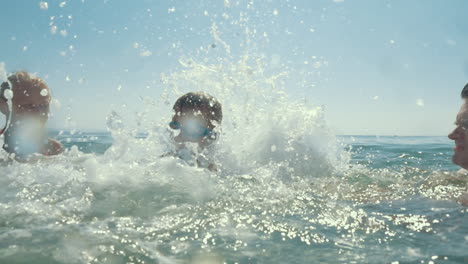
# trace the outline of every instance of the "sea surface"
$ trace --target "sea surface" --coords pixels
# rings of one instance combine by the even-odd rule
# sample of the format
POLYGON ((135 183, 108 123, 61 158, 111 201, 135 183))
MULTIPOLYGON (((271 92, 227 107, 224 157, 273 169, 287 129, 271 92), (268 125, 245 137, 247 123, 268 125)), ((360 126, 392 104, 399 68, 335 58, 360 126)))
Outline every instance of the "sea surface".
POLYGON ((277 135, 250 149, 253 153, 240 154, 235 147, 219 145, 221 155, 216 158, 221 170, 215 173, 190 166, 179 158, 161 157, 165 150, 163 140, 150 133, 134 135, 113 132, 62 132, 54 135, 68 148, 63 155, 30 163, 6 162, 0 168, 0 263, 293 263, 468 263, 468 208, 457 203, 457 197, 467 190, 468 178, 457 173, 458 168, 450 162, 453 144, 445 137, 336 136, 327 150, 302 137, 289 144, 277 135))

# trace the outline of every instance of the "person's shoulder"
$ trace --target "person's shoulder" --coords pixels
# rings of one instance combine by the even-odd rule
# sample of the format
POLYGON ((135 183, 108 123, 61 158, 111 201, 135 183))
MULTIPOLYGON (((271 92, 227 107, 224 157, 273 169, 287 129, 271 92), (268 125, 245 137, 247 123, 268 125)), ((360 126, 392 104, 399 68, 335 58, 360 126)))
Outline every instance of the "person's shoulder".
POLYGON ((49 139, 45 150, 43 154, 49 156, 61 154, 63 151, 63 147, 61 143, 54 139, 49 139))

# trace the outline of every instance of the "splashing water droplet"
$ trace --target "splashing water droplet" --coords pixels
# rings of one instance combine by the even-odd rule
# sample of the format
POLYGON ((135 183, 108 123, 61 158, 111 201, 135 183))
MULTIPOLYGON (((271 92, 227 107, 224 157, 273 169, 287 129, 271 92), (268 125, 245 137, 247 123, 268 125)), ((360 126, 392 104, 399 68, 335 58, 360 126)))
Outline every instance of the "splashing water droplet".
POLYGON ((48 10, 48 3, 46 2, 41 1, 40 3, 39 1, 39 6, 41 10, 48 10))
POLYGON ((112 111, 106 119, 107 119, 107 126, 109 130, 120 130, 124 128, 124 126, 123 121, 121 117, 117 112, 113 111, 112 111))
POLYGON ((152 55, 152 52, 148 50, 144 50, 140 52, 140 56, 143 57, 148 57, 152 55))
POLYGON ((8 90, 5 90, 3 95, 7 100, 11 100, 13 97, 13 91, 10 89, 6 89, 8 90))
POLYGON ((59 100, 58 99, 54 99, 53 98, 52 103, 51 105, 55 108, 57 109, 61 108, 61 104, 59 100))
POLYGON ((426 104, 424 104, 424 100, 420 98, 416 100, 416 105, 420 107, 422 107, 426 104))
POLYGON ((55 25, 50 28, 50 32, 53 36, 54 35, 57 33, 57 25, 56 27, 55 25))
POLYGON ((49 95, 47 94, 49 94, 47 89, 42 89, 40 93, 40 95, 45 97, 49 95))

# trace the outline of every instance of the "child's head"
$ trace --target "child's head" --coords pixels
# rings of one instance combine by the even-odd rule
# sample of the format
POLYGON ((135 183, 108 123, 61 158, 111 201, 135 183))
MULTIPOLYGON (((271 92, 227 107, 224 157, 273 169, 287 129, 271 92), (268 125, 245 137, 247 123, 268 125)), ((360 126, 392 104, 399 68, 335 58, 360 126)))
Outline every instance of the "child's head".
MULTIPOLYGON (((0 111, 7 116, 7 122, 5 128, 0 132, 4 135, 4 143, 3 148, 10 153, 14 153, 20 157, 25 157, 34 153, 41 153, 45 152, 49 153, 49 150, 43 150, 48 143, 45 130, 49 112, 49 106, 51 98, 48 86, 42 79, 30 75, 26 72, 17 72, 8 77, 8 81, 1 84, 0 95, 0 111), (11 100, 11 112, 8 104, 8 100, 11 100)), ((60 144, 56 143, 57 149, 60 144)))
POLYGON ((175 112, 170 125, 171 129, 179 129, 181 130, 180 134, 176 137, 176 141, 181 142, 186 142, 207 143, 215 139, 216 139, 216 134, 213 130, 220 126, 222 119, 222 106, 216 99, 207 93, 199 92, 190 92, 180 97, 174 104, 173 109, 175 112))
POLYGON ((4 114, 8 114, 7 96, 8 90, 13 93, 12 102, 12 119, 15 120, 25 116, 35 118, 45 123, 47 121, 49 112, 49 106, 51 99, 49 88, 45 82, 40 78, 31 76, 26 72, 17 72, 8 77, 8 82, 4 82, 1 86, 0 93, 0 111, 4 114))

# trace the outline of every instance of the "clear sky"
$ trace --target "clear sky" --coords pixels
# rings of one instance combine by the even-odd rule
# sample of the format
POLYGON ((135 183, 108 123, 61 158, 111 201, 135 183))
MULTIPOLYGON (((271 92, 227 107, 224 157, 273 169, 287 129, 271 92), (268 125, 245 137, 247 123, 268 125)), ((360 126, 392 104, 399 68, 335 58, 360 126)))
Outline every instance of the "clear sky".
POLYGON ((468 1, 460 0, 443 1, 423 0, 355 0, 240 1, 230 0, 203 1, 101 0, 45 1, 22 0, 18 1, 1 1, 0 62, 4 63, 7 71, 28 70, 46 79, 58 103, 54 103, 54 116, 51 120, 51 127, 103 130, 106 124, 105 118, 114 109, 121 109, 123 104, 130 111, 140 111, 142 97, 159 98, 165 87, 160 82, 161 74, 178 71, 180 57, 196 57, 231 56, 233 60, 248 48, 265 57, 266 69, 284 68, 288 73, 284 88, 293 98, 306 99, 314 105, 324 105, 329 124, 337 134, 394 135, 446 135, 451 129, 461 101, 459 93, 468 80, 468 1), (205 53, 214 42, 219 51, 225 44, 231 46, 231 52, 205 53), (244 36, 246 28, 254 32, 248 44, 244 36), (218 39, 212 35, 212 26, 217 25, 218 39))

